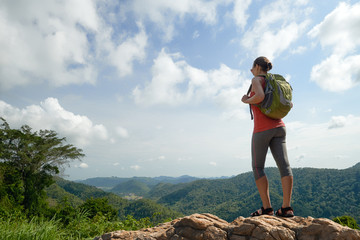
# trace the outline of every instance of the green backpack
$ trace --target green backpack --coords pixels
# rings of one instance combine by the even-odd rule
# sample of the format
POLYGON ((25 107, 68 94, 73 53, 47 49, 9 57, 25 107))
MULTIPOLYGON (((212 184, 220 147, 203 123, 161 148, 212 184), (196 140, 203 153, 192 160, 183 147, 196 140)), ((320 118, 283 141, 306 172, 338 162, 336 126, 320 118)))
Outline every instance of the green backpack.
MULTIPOLYGON (((265 90, 264 88, 265 97, 263 101, 259 104, 257 104, 262 113, 269 117, 273 119, 281 119, 286 116, 292 107, 292 88, 290 84, 286 81, 284 77, 278 74, 272 74, 268 73, 265 77, 265 90)), ((251 105, 250 107, 251 119, 253 119, 253 115, 251 109, 251 105)), ((248 92, 249 94, 251 90, 251 85, 248 92)))

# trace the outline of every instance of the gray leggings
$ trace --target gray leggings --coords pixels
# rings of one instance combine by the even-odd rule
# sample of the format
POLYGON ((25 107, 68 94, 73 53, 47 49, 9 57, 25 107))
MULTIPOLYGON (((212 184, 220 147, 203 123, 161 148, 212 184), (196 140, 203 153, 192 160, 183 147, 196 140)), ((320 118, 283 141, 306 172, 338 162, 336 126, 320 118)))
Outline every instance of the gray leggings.
POLYGON ((287 154, 286 143, 286 131, 285 127, 279 127, 273 129, 267 130, 262 132, 254 133, 252 137, 252 166, 255 179, 256 180, 264 176, 265 176, 264 168, 266 156, 269 146, 273 156, 280 172, 281 177, 288 176, 292 176, 292 171, 290 167, 287 154))

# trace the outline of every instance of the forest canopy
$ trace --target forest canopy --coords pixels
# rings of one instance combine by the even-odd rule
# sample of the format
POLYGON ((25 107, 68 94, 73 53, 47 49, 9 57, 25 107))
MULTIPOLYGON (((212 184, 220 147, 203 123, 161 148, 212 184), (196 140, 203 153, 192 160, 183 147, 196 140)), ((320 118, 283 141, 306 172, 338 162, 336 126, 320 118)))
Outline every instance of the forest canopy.
POLYGON ((66 138, 59 137, 55 131, 51 130, 47 130, 33 131, 28 125, 24 125, 19 129, 12 129, 4 118, 0 118, 1 123, 0 128, 0 200, 3 206, 20 209, 29 214, 37 214, 43 209, 47 198, 45 189, 54 183, 53 176, 57 175, 64 166, 75 160, 80 160, 85 156, 80 149, 70 144, 66 144, 66 138))

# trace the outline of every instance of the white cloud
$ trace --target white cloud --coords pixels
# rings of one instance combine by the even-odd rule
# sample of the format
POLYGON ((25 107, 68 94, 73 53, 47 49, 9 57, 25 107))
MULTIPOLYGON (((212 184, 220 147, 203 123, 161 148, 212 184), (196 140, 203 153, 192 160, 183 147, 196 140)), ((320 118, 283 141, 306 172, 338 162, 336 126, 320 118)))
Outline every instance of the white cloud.
POLYGON ((253 0, 235 0, 234 3, 234 8, 232 14, 236 24, 243 30, 247 23, 247 19, 249 18, 249 16, 246 12, 248 8, 252 1, 253 0))
POLYGON ((352 55, 359 46, 360 44, 360 15, 358 14, 360 11, 360 2, 352 5, 342 2, 330 13, 326 16, 322 22, 314 27, 308 34, 310 37, 319 39, 320 43, 323 48, 329 47, 332 51, 331 56, 327 58, 320 63, 314 66, 311 73, 311 80, 316 82, 323 89, 334 92, 347 90, 356 85, 360 82, 360 55, 352 55))
POLYGON ((120 76, 124 76, 132 74, 133 70, 133 63, 136 59, 136 61, 143 61, 146 56, 145 49, 147 45, 147 35, 144 28, 141 23, 137 23, 140 30, 138 34, 133 37, 129 37, 122 42, 117 46, 112 46, 113 50, 110 50, 108 59, 112 65, 116 66, 117 69, 120 76))
POLYGON ((88 168, 89 167, 88 164, 84 163, 81 163, 79 166, 79 168, 88 168))
POLYGON ((311 80, 316 82, 320 87, 326 90, 334 92, 338 92, 347 90, 356 85, 360 83, 360 55, 355 55, 346 57, 335 54, 333 54, 319 64, 315 65, 312 69, 311 74, 311 80))
POLYGON ((198 30, 197 30, 195 31, 194 32, 192 37, 194 38, 192 39, 197 39, 200 35, 198 30))
POLYGON ((37 0, 31 1, 0 1, 0 50, 1 54, 0 63, 0 89, 5 90, 24 85, 46 83, 55 87, 73 84, 95 84, 104 64, 109 64, 116 67, 121 78, 132 73, 134 61, 142 62, 146 56, 145 49, 147 45, 147 35, 142 24, 138 23, 139 32, 135 34, 131 32, 118 31, 104 19, 111 10, 107 8, 107 2, 82 0, 76 1, 67 0, 61 1, 51 0, 43 1, 37 0))
MULTIPOLYGON (((299 161, 293 164, 296 166, 329 167, 338 167, 338 155, 345 155, 349 156, 348 161, 357 161, 357 157, 359 153, 356 140, 360 133, 359 116, 348 115, 346 116, 334 116, 328 121, 318 124, 310 124, 299 122, 291 123, 287 123, 287 141, 289 157, 299 161)), ((344 162, 344 166, 349 165, 344 162)))
MULTIPOLYGON (((313 136, 308 138, 316 141, 320 138, 334 137, 339 136, 348 136, 355 135, 360 133, 360 126, 357 121, 360 121, 360 117, 355 116, 350 114, 346 116, 332 116, 329 121, 318 124, 309 124, 302 122, 297 121, 293 122, 288 122, 286 125, 287 129, 293 133, 299 134, 299 133, 313 136)), ((328 141, 322 141, 325 143, 328 141)))
POLYGON ((255 22, 251 29, 245 33, 243 38, 241 41, 242 46, 251 52, 255 52, 257 56, 265 56, 272 60, 278 56, 300 37, 305 30, 309 23, 307 16, 311 10, 304 5, 303 7, 301 3, 285 0, 277 0, 279 1, 269 3, 260 10, 259 17, 255 22), (299 6, 295 8, 294 4, 299 6))
POLYGON ((178 56, 177 54, 173 55, 166 54, 164 48, 159 55, 154 61, 154 66, 153 64, 152 71, 153 77, 151 83, 146 86, 142 91, 138 85, 134 90, 133 94, 137 103, 150 104, 154 104, 165 103, 175 105, 184 102, 188 101, 188 96, 184 96, 177 88, 177 85, 183 83, 185 80, 185 76, 183 72, 183 67, 187 64, 183 61, 174 62, 172 57, 177 58, 178 56))
POLYGON ((185 16, 189 16, 194 17, 197 21, 201 21, 207 24, 214 24, 216 21, 216 10, 217 6, 223 2, 221 1, 215 1, 193 0, 176 1, 158 0, 149 1, 145 0, 133 0, 131 6, 126 10, 133 11, 138 18, 142 20, 149 20, 155 24, 163 33, 163 39, 166 41, 171 41, 176 33, 175 26, 175 20, 182 20, 185 16))
POLYGON ((153 76, 151 82, 148 82, 144 87, 138 86, 132 91, 136 104, 149 105, 159 104, 176 105, 198 102, 205 100, 210 100, 222 107, 228 110, 241 109, 245 109, 246 105, 241 102, 242 95, 245 94, 250 83, 239 70, 232 69, 222 63, 219 69, 215 69, 206 71, 190 66, 186 61, 181 60, 181 54, 169 54, 163 49, 155 60, 152 69, 153 76))
POLYGON ((127 129, 124 128, 119 126, 120 127, 116 127, 116 133, 122 138, 128 138, 129 136, 127 129))
POLYGON ((27 124, 35 130, 45 129, 54 130, 71 141, 73 141, 75 145, 82 146, 90 144, 92 140, 97 139, 105 140, 108 139, 108 134, 106 129, 102 124, 94 125, 88 117, 75 114, 64 109, 55 98, 48 98, 39 105, 31 105, 21 109, 12 106, 0 100, 0 115, 5 118, 11 127, 19 127, 22 125, 27 124))
POLYGON ((299 46, 294 49, 290 51, 292 52, 290 53, 295 54, 300 54, 304 53, 307 49, 307 47, 303 46, 299 46))
POLYGON ((133 165, 129 167, 132 169, 138 171, 141 167, 138 165, 133 165))
POLYGON ((333 47, 335 55, 336 54, 344 55, 356 49, 360 44, 360 14, 359 16, 360 8, 360 2, 353 5, 343 2, 341 2, 332 12, 327 15, 321 23, 317 25, 308 33, 310 37, 314 38, 318 38, 323 48, 328 46, 333 47))
POLYGON ((331 129, 337 128, 341 128, 345 126, 347 119, 346 117, 342 116, 333 116, 331 119, 330 124, 328 128, 331 129))
POLYGON ((48 81, 51 85, 60 86, 72 83, 80 84, 83 83, 94 83, 97 75, 97 71, 94 67, 89 52, 90 45, 87 39, 87 33, 93 33, 97 31, 100 25, 100 19, 96 12, 96 7, 93 1, 56 1, 7 1, 0 3, 0 27, 2 30, 0 33, 0 51, 3 55, 0 59, 0 84, 1 88, 8 89, 19 85, 23 85, 37 82, 48 81))
POLYGON ((208 163, 212 166, 217 166, 217 163, 212 161, 208 163))

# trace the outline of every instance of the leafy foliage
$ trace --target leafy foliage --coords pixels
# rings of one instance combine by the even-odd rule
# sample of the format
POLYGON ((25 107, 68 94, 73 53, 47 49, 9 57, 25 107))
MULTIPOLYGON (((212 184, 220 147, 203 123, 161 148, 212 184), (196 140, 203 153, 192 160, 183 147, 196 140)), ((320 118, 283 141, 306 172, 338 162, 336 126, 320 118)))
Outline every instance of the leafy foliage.
POLYGON ((64 144, 66 138, 58 138, 56 131, 44 130, 37 132, 33 132, 29 126, 25 125, 18 129, 11 129, 7 122, 1 118, 3 122, 0 126, 0 167, 3 185, 1 199, 8 198, 13 204, 21 206, 27 213, 32 214, 39 213, 46 205, 46 194, 44 189, 53 183, 53 176, 59 173, 59 168, 73 160, 77 160, 84 156, 81 149, 78 149, 70 144, 64 144))
POLYGON ((347 216, 340 216, 342 217, 337 217, 333 219, 333 221, 338 223, 344 226, 347 226, 353 229, 360 229, 356 221, 353 217, 347 216))
POLYGON ((108 220, 113 220, 115 219, 117 215, 117 211, 113 207, 108 204, 108 200, 105 198, 99 198, 93 199, 95 198, 90 198, 84 203, 80 206, 80 208, 87 212, 89 218, 93 218, 97 215, 101 215, 105 217, 108 220))

